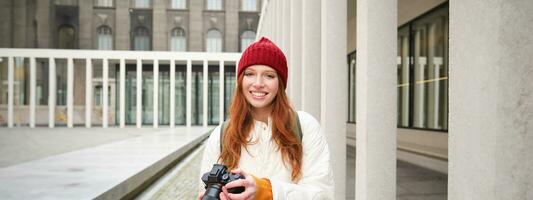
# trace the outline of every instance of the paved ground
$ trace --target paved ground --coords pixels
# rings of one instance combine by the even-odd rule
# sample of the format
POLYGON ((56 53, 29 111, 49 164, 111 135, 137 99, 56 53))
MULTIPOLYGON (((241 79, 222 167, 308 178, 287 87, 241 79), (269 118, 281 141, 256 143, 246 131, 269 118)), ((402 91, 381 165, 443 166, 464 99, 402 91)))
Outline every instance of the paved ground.
MULTIPOLYGON (((425 169, 402 161, 397 161, 397 200, 447 200, 447 175, 425 169)), ((149 194, 145 194, 141 199, 157 199, 161 200, 180 199, 195 199, 197 196, 197 189, 199 173, 198 169, 200 165, 203 147, 196 153, 192 153, 190 157, 182 162, 170 172, 168 176, 155 186, 149 194)), ((347 173, 346 188, 347 190, 346 199, 355 199, 355 148, 351 147, 347 147, 347 173)))
POLYGON ((5 167, 38 159, 86 148, 97 146, 144 135, 165 129, 142 128, 138 129, 134 127, 120 128, 113 127, 107 128, 90 128, 90 129, 78 127, 73 129, 64 127, 48 128, 40 128, 34 129, 26 127, 18 128, 0 128, 0 168, 5 167))
MULTIPOLYGON (((18 164, 0 168, 0 199, 118 199, 142 184, 161 170, 183 155, 185 155, 205 138, 211 128, 207 127, 195 127, 183 128, 163 129, 153 130, 142 136, 124 139, 94 147, 83 148, 58 155, 48 156, 18 164)), ((68 129, 70 136, 64 134, 65 138, 44 138, 45 140, 58 139, 47 143, 55 146, 61 146, 69 144, 70 140, 76 140, 76 136, 87 129, 82 129, 68 129)), ((19 137, 12 146, 27 144, 34 135, 41 135, 41 129, 32 129, 33 134, 29 134, 29 138, 19 137)), ((113 135, 113 130, 105 130, 109 135, 113 135)), ((79 142, 84 146, 94 142, 79 142)), ((57 149, 51 146, 42 150, 57 149)), ((22 136, 24 134, 12 133, 12 135, 22 136)), ((4 153, 0 153, 0 157, 3 157, 4 153)), ((26 152, 29 156, 32 152, 26 152)), ((93 137, 99 135, 94 133, 93 137)), ((44 131, 49 131, 46 127, 44 131)))
MULTIPOLYGON (((77 129, 76 134, 72 134, 71 129, 63 128, 48 129, 37 134, 30 128, 20 128, 12 129, 0 128, 0 168, 16 164, 91 147, 152 133, 157 130, 150 128, 137 129, 133 128, 110 128, 106 129, 98 128, 85 129, 81 128, 77 129), (20 140, 25 140, 21 144, 20 140)), ((415 166, 398 160, 397 167, 397 200, 404 200, 442 200, 447 199, 447 175, 439 173, 415 166)), ((145 199, 195 199, 198 193, 198 170, 201 160, 203 148, 199 148, 174 168, 168 177, 160 179, 159 183, 154 185, 153 190, 138 198, 145 199)), ((346 199, 354 199, 355 181, 355 148, 347 146, 347 166, 346 199)))
POLYGON ((199 175, 199 169, 201 164, 201 160, 204 148, 203 144, 202 146, 192 153, 172 169, 163 177, 150 188, 137 198, 141 200, 171 200, 180 199, 186 200, 191 199, 196 199, 198 195, 199 175))
MULTIPOLYGON (((447 200, 447 175, 419 167, 406 162, 398 161, 397 164, 397 200, 447 200)), ((347 189, 346 199, 355 199, 355 148, 348 146, 347 149, 347 180, 346 191, 347 189)))

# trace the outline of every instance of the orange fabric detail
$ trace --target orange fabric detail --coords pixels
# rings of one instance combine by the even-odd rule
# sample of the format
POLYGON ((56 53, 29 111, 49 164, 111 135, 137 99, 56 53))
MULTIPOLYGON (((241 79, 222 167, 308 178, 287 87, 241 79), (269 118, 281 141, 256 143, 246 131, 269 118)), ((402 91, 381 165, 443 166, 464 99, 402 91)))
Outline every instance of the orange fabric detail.
POLYGON ((271 183, 270 183, 269 179, 265 178, 258 178, 254 176, 253 177, 253 179, 254 177, 257 188, 257 189, 255 197, 256 200, 272 200, 273 198, 271 183))

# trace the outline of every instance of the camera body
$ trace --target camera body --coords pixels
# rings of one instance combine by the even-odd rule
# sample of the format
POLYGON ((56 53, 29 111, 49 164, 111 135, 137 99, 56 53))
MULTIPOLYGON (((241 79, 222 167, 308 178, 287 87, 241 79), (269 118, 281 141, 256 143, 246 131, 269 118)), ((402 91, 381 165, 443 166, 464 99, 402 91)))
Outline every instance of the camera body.
MULTIPOLYGON (((230 182, 240 179, 244 179, 244 177, 239 174, 232 173, 228 171, 225 165, 218 164, 214 164, 210 172, 203 173, 202 180, 205 185, 206 191, 203 196, 202 200, 219 200, 219 195, 222 190, 222 186, 223 186, 230 182)), ((228 192, 233 193, 241 193, 246 189, 243 187, 228 188, 228 192)))

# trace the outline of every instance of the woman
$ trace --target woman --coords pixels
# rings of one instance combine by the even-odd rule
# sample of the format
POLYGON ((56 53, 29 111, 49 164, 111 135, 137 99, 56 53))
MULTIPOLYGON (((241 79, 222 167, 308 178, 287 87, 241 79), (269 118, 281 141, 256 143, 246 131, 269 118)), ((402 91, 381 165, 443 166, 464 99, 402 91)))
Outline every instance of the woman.
MULTIPOLYGON (((221 126, 216 127, 207 141, 202 161, 201 174, 208 172, 217 163, 226 165, 234 173, 241 174, 245 179, 236 180, 225 185, 220 194, 220 199, 230 199, 234 200, 251 199, 333 199, 333 181, 329 158, 329 151, 325 136, 320 131, 320 126, 316 119, 304 112, 294 112, 285 93, 288 72, 286 59, 282 51, 268 39, 263 37, 257 42, 250 45, 243 53, 238 66, 237 87, 229 113, 229 120, 221 136, 221 126), (238 194, 228 193, 228 188, 242 187, 246 188, 243 192, 238 194), (296 128, 298 122, 295 117, 299 118, 300 129, 296 128), (301 129, 301 139, 298 133, 301 129)), ((201 184, 200 198, 204 194, 203 184, 201 184)))

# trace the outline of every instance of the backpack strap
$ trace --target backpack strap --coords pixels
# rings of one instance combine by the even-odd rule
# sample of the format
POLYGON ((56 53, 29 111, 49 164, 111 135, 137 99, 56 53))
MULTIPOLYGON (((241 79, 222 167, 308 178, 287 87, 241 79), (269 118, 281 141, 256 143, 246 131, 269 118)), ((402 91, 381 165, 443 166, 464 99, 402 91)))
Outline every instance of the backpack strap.
POLYGON ((220 137, 219 144, 220 148, 220 152, 222 152, 223 146, 222 147, 223 136, 226 128, 227 128, 229 122, 229 118, 228 120, 225 120, 221 126, 220 131, 220 135, 219 133, 220 137))
MULTIPOLYGON (((301 124, 298 115, 298 114, 295 110, 294 114, 296 123, 295 122, 296 127, 294 127, 295 129, 295 135, 296 133, 299 140, 301 144, 302 141, 303 135, 303 133, 302 135, 301 124)), ((223 146, 222 147, 223 142, 223 138, 225 130, 227 127, 229 122, 229 118, 228 120, 224 121, 220 129, 220 141, 219 139, 220 152, 222 152, 223 146)))

